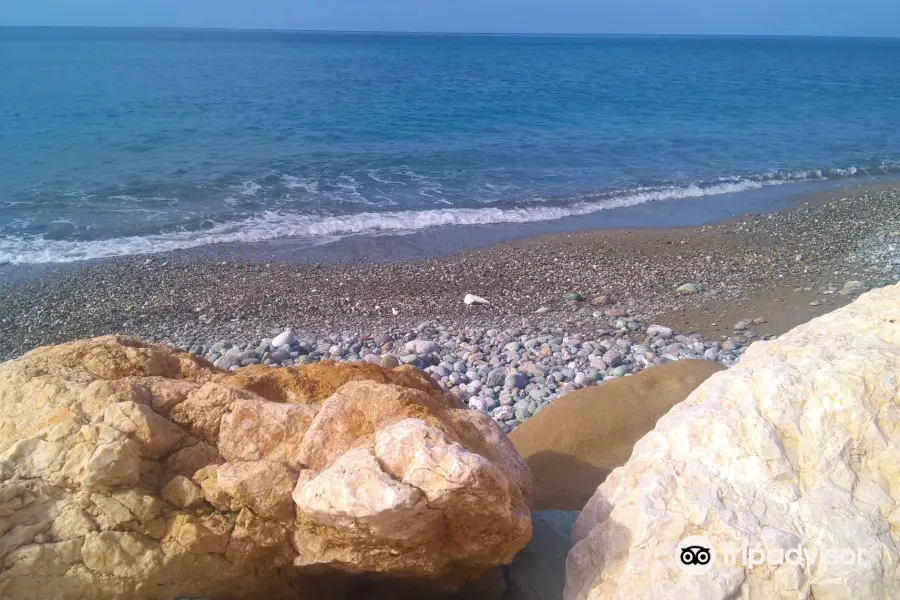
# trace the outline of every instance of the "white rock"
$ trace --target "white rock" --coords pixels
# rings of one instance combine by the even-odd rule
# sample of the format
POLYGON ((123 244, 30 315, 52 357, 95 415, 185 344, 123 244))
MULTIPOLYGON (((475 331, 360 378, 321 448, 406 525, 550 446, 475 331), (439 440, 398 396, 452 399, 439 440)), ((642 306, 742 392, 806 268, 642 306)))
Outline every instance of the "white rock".
POLYGON ((408 342, 405 346, 407 352, 414 353, 418 355, 428 355, 439 351, 440 347, 438 343, 428 340, 423 340, 415 340, 408 342))
POLYGON ((293 333, 291 328, 287 328, 286 330, 274 338, 271 343, 272 347, 277 348, 284 345, 291 345, 296 343, 297 339, 293 333))
POLYGON ((490 304, 485 298, 471 294, 465 294, 463 301, 466 305, 481 304, 490 304))
POLYGON ((798 327, 776 340, 752 344, 736 367, 712 376, 659 421, 655 429, 637 443, 628 462, 610 474, 581 513, 572 534, 576 544, 567 559, 566 600, 601 599, 723 600, 727 598, 814 598, 818 600, 900 598, 898 504, 900 494, 900 377, 900 285, 869 292, 852 304, 798 327), (854 552, 852 564, 840 562, 793 565, 763 564, 751 568, 739 560, 726 564, 726 550, 744 547, 774 550, 798 546, 807 552, 854 552), (710 571, 699 576, 683 572, 676 561, 676 547, 685 537, 702 535, 709 539, 718 556, 710 571))
POLYGON ((654 325, 650 325, 647 329, 647 335, 653 337, 657 337, 668 338, 673 336, 674 332, 671 328, 660 325, 654 325))

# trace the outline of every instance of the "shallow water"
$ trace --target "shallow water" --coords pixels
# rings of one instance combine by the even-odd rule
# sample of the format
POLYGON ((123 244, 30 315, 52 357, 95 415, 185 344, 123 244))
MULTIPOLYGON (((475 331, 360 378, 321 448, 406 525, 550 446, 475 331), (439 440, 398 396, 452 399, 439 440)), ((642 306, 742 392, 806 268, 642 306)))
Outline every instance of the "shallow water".
MULTIPOLYGON (((0 228, 0 264, 50 263, 232 243, 317 246, 326 257, 348 234, 407 234, 467 224, 484 239, 507 232, 559 230, 608 221, 602 213, 630 215, 624 225, 686 224, 691 215, 621 209, 670 203, 674 211, 690 210, 699 197, 708 212, 737 198, 777 197, 798 182, 851 183, 900 173, 900 40, 677 37, 547 37, 384 35, 117 29, 0 29, 0 228)), ((380 237, 365 243, 367 256, 392 253, 405 242, 380 237)))

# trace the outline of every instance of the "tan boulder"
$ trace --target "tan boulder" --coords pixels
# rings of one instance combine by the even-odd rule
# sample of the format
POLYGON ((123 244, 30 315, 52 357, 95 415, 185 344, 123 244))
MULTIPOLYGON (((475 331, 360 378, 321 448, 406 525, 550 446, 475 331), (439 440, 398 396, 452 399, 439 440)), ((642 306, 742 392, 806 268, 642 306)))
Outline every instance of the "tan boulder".
POLYGON ((205 500, 203 491, 198 484, 184 476, 179 475, 175 477, 162 489, 161 494, 162 499, 171 504, 180 508, 194 508, 202 505, 205 500))
POLYGON ((226 374, 200 359, 160 345, 148 345, 131 338, 110 336, 32 351, 18 360, 0 364, 0 596, 24 600, 133 598, 152 599, 191 595, 228 599, 257 598, 329 598, 329 590, 347 590, 362 577, 415 581, 447 590, 510 560, 530 539, 530 471, 489 416, 463 409, 422 372, 410 367, 386 371, 377 366, 324 363, 296 368, 253 368, 226 374), (321 582, 344 578, 336 588, 321 582))
POLYGON ((456 397, 442 394, 439 387, 427 374, 411 366, 404 366, 390 370, 366 363, 337 363, 325 360, 299 368, 275 369, 258 365, 239 370, 226 376, 230 386, 248 390, 265 399, 275 402, 286 402, 294 404, 319 404, 345 384, 354 381, 370 381, 378 383, 395 385, 425 392, 444 402, 450 403, 454 406, 461 406, 456 397))

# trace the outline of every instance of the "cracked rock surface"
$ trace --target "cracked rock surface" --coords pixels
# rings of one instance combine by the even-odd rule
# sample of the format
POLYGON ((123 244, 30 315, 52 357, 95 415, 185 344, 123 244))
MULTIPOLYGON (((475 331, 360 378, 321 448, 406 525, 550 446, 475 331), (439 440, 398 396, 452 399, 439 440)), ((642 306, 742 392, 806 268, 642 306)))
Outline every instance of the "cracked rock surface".
POLYGON ((147 345, 134 338, 109 336, 38 349, 0 366, 0 597, 20 599, 172 598, 181 595, 232 598, 324 598, 314 583, 314 574, 351 574, 430 580, 450 588, 510 560, 530 540, 530 471, 495 423, 486 414, 466 409, 415 367, 386 370, 374 365, 328 363, 285 369, 253 367, 226 374, 202 359, 161 345, 147 345))
POLYGON ((900 285, 865 293, 854 303, 796 328, 776 340, 754 343, 735 367, 713 375, 657 422, 656 428, 637 443, 629 461, 603 481, 577 520, 567 564, 566 600, 633 599, 723 600, 733 598, 814 598, 818 600, 900 598, 900 509, 900 285), (678 542, 690 536, 705 536, 719 557, 705 574, 688 574, 675 563, 678 542), (728 562, 727 555, 743 548, 761 548, 767 560, 752 567, 739 558, 728 562), (787 554, 795 547, 820 558, 811 561, 787 554))

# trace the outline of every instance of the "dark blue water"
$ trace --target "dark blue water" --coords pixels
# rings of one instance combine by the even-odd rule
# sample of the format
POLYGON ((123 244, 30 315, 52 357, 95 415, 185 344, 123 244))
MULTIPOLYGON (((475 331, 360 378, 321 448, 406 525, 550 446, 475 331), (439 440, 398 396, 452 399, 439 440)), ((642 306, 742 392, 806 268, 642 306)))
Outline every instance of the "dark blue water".
POLYGON ((613 207, 729 193, 812 180, 846 180, 900 170, 900 40, 677 37, 535 37, 337 34, 169 30, 0 28, 0 263, 54 262, 200 246, 221 242, 297 239, 319 244, 353 233, 413 231, 439 225, 530 222, 598 212, 613 207))

